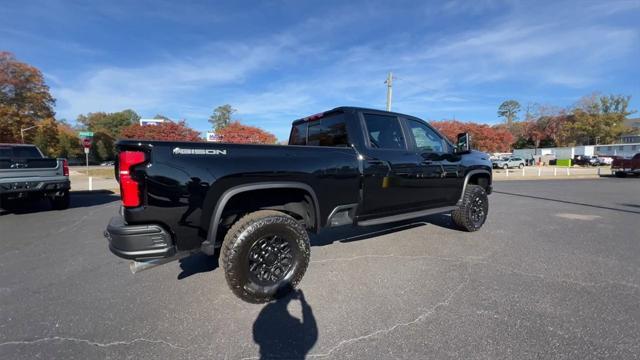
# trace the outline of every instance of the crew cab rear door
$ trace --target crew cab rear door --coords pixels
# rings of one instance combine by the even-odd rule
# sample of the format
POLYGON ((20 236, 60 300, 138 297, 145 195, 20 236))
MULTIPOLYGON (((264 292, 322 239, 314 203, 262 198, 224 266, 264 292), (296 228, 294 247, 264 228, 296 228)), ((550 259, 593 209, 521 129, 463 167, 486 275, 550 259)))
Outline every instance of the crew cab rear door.
POLYGON ((366 146, 362 149, 363 161, 363 207, 360 214, 365 217, 383 216, 404 211, 414 206, 415 199, 414 188, 417 183, 418 166, 415 155, 409 148, 404 130, 398 117, 387 113, 364 112, 360 114, 360 120, 366 146))

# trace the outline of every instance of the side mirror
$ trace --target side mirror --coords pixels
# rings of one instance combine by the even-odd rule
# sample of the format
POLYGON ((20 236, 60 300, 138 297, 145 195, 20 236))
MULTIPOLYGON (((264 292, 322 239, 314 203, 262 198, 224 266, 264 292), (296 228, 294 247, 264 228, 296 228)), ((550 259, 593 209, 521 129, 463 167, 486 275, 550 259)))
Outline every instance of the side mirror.
POLYGON ((470 150, 470 146, 471 138, 469 133, 461 133, 457 135, 456 153, 460 153, 469 152, 470 150))

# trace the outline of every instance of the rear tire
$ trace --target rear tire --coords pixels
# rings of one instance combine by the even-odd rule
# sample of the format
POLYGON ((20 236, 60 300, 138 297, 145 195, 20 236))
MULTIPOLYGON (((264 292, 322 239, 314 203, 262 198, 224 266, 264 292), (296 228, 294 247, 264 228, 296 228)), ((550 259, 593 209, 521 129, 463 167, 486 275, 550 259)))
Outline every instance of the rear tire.
POLYGON ((68 190, 64 191, 64 192, 62 196, 55 196, 51 198, 50 199, 51 205, 53 209, 58 210, 64 210, 69 208, 70 204, 70 194, 68 190))
POLYGON ((221 254, 222 266, 225 272, 227 284, 236 296, 249 303, 264 303, 283 296, 293 289, 301 280, 309 264, 310 252, 309 238, 306 230, 300 223, 290 216, 282 212, 269 210, 261 210, 246 215, 232 225, 224 238, 221 254))
POLYGON ((520 163, 518 166, 519 169, 522 169, 524 166, 524 164, 520 163))
POLYGON ((506 165, 503 165, 503 169, 506 170, 509 168, 508 165, 504 164, 506 165))
POLYGON ((452 211, 452 219, 455 224, 466 231, 473 232, 479 230, 483 225, 487 217, 489 208, 488 199, 485 189, 479 185, 467 184, 463 197, 462 202, 458 209, 452 211))

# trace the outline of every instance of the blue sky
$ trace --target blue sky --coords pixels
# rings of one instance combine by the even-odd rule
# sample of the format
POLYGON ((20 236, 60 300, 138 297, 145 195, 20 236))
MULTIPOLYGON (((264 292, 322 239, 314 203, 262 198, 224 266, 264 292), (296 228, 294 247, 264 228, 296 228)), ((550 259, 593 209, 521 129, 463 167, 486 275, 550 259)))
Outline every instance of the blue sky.
POLYGON ((203 131, 210 128, 207 118, 217 105, 228 103, 238 109, 236 117, 245 123, 261 126, 284 140, 294 119, 342 105, 385 108, 385 78, 388 71, 395 72, 393 110, 435 120, 451 118, 489 123, 498 122, 496 111, 501 102, 512 97, 523 104, 538 103, 564 107, 593 92, 633 95, 632 108, 640 109, 640 1, 500 1, 496 0, 440 1, 324 1, 198 2, 163 0, 144 1, 74 1, 68 0, 4 1, 0 9, 0 47, 42 70, 57 102, 57 117, 74 121, 78 114, 99 111, 117 111, 131 107, 145 118, 160 113, 175 119, 186 119, 190 126, 203 131))

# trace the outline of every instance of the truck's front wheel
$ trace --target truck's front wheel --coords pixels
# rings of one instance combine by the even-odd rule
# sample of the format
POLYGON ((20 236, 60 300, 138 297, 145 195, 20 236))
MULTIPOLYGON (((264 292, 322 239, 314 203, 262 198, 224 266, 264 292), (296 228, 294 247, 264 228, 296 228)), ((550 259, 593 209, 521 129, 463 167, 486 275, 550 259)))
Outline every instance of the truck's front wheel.
POLYGON ((260 210, 246 215, 232 225, 224 239, 221 254, 223 267, 228 285, 235 294, 243 300, 252 303, 261 303, 269 301, 285 294, 296 286, 302 278, 309 263, 310 251, 309 239, 305 228, 289 215, 278 211, 266 210, 260 210))
POLYGON ((464 229, 470 232, 476 231, 481 228, 486 220, 488 213, 488 198, 485 190, 482 186, 471 184, 467 184, 463 195, 462 202, 458 208, 452 212, 452 218, 455 224, 464 229))

